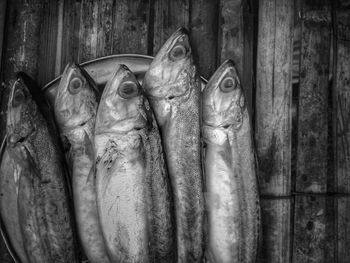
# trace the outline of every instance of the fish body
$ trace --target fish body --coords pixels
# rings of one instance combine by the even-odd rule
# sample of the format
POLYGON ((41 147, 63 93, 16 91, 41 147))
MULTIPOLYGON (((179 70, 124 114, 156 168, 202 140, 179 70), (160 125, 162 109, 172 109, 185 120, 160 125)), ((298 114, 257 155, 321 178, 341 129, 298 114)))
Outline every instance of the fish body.
POLYGON ((174 197, 178 262, 201 262, 203 253, 203 233, 204 211, 203 182, 201 165, 200 126, 200 115, 201 91, 200 80, 193 62, 188 36, 186 29, 180 28, 167 40, 154 59, 143 81, 143 87, 154 111, 160 129, 165 151, 166 159, 174 197))
POLYGON ((97 211, 97 197, 96 195, 93 138, 96 115, 100 94, 95 84, 86 71, 75 64, 69 63, 65 69, 58 87, 54 106, 56 120, 60 131, 60 137, 63 142, 72 177, 72 184, 74 203, 75 216, 77 224, 78 235, 85 253, 91 263, 110 263, 103 238, 97 211))
POLYGON ((9 153, 8 149, 5 145, 4 151, 2 155, 0 169, 0 209, 1 219, 4 225, 6 234, 10 244, 20 260, 24 263, 28 262, 28 260, 24 249, 22 235, 19 227, 19 221, 17 205, 18 196, 19 180, 23 171, 19 165, 14 162, 9 153))
POLYGON ((19 179, 17 204, 20 228, 23 239, 23 244, 29 262, 78 262, 78 258, 74 230, 73 218, 70 207, 70 200, 64 167, 64 162, 61 156, 60 148, 52 130, 49 126, 37 104, 31 95, 34 88, 28 85, 26 77, 19 75, 12 86, 8 106, 6 130, 9 154, 17 166, 23 169, 19 179))
POLYGON ((97 113, 95 128, 96 174, 97 200, 98 210, 103 234, 109 255, 112 262, 171 262, 173 255, 173 227, 171 214, 172 210, 170 190, 158 130, 148 103, 135 77, 124 65, 120 65, 111 80, 106 84, 97 113))
POLYGON ((226 262, 249 263, 255 262, 258 246, 260 222, 260 214, 258 188, 255 166, 255 158, 252 139, 252 130, 243 92, 236 70, 231 61, 225 61, 212 76, 203 92, 203 136, 205 144, 205 159, 206 203, 208 211, 208 240, 206 250, 210 262, 222 263, 226 262))

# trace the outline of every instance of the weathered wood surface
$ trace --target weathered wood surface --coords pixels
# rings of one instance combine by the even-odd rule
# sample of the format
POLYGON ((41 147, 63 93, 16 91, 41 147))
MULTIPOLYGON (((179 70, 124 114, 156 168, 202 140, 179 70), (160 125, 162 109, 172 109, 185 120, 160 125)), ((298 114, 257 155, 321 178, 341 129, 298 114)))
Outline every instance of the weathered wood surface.
POLYGON ((328 155, 328 138, 329 134, 328 119, 330 110, 328 101, 329 97, 330 50, 331 46, 331 13, 330 4, 328 0, 310 1, 304 1, 302 8, 301 56, 298 118, 298 139, 296 191, 303 192, 326 193, 328 181, 327 175, 328 155))
POLYGON ((257 59, 257 81, 255 107, 255 132, 256 146, 259 162, 259 167, 260 189, 262 194, 267 195, 289 195, 291 188, 291 120, 292 78, 292 54, 293 32, 293 0, 287 0, 275 1, 273 0, 260 0, 259 5, 259 25, 257 59))
POLYGON ((232 59, 234 62, 241 77, 243 88, 244 88, 250 112, 252 112, 253 77, 254 73, 253 58, 253 41, 254 27, 253 29, 254 22, 252 14, 254 9, 253 4, 253 1, 255 5, 257 1, 247 0, 220 0, 219 19, 219 33, 218 40, 219 64, 223 63, 227 59, 232 59))
POLYGON ((298 196, 295 198, 294 231, 293 256, 293 262, 298 263, 312 263, 310 262, 326 263, 335 262, 335 248, 334 243, 335 239, 334 226, 334 198, 322 196, 298 196))
POLYGON ((200 74, 207 79, 214 73, 217 67, 218 29, 219 0, 199 0, 197 1, 191 1, 191 7, 190 7, 192 11, 191 16, 190 26, 191 40, 192 44, 197 48, 193 50, 196 63, 197 62, 200 74))
POLYGON ((40 32, 40 40, 39 44, 40 48, 39 50, 38 65, 38 75, 37 77, 39 85, 43 85, 47 83, 55 77, 55 72, 56 62, 55 64, 56 56, 57 45, 58 27, 58 16, 59 2, 46 0, 43 3, 43 14, 41 19, 40 32))
POLYGON ((337 191, 343 193, 350 193, 350 178, 349 174, 350 168, 350 3, 345 3, 337 7, 336 14, 337 18, 336 19, 337 23, 336 32, 337 39, 336 40, 336 61, 334 79, 335 111, 336 109, 335 120, 335 152, 337 184, 337 191))
POLYGON ((7 0, 3 0, 1 1, 0 2, 0 71, 1 69, 1 64, 2 52, 3 41, 5 33, 5 22, 6 12, 7 0))
MULTIPOLYGON (((337 192, 344 193, 350 193, 350 180, 349 176, 350 166, 350 0, 345 1, 343 0, 336 6, 335 13, 336 18, 335 23, 335 45, 334 62, 333 99, 334 106, 333 121, 333 130, 335 162, 336 186, 337 192)), ((350 262, 350 197, 344 197, 337 200, 337 214, 338 216, 336 224, 337 230, 336 248, 338 263, 343 263, 350 262)))
POLYGON ((124 0, 120 1, 115 2, 113 35, 113 54, 124 53, 132 53, 147 54, 148 50, 148 41, 149 19, 150 1, 146 0, 135 0, 133 1, 124 0))
POLYGON ((261 200, 262 216, 262 222, 264 222, 262 226, 262 231, 263 235, 262 240, 262 245, 260 253, 258 263, 277 263, 281 262, 286 263, 290 262, 291 256, 291 238, 290 240, 291 232, 290 225, 291 215, 290 211, 291 207, 291 199, 268 199, 264 200, 261 200))
POLYGON ((189 28, 190 20, 190 0, 154 0, 154 14, 153 35, 153 54, 155 55, 164 43, 173 32, 180 27, 189 28))

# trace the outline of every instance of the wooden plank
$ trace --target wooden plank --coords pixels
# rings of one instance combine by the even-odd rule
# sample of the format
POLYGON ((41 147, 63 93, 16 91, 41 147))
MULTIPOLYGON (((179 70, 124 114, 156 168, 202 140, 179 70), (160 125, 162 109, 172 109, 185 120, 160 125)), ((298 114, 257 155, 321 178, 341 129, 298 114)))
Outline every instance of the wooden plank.
MULTIPOLYGON (((60 71, 61 73, 68 62, 78 62, 80 37, 79 35, 81 18, 81 1, 71 0, 64 0, 63 13, 63 28, 62 39, 61 67, 60 71)), ((60 41, 60 39, 57 40, 60 41)))
POLYGON ((337 203, 337 212, 338 216, 337 221, 337 239, 335 239, 337 242, 337 261, 335 262, 342 263, 346 263, 350 262, 350 214, 347 212, 350 211, 350 201, 349 197, 341 197, 343 198, 338 198, 337 203))
POLYGON ((149 0, 136 0, 132 1, 123 0, 119 1, 116 1, 115 6, 114 12, 113 35, 113 54, 124 53, 130 53, 147 54, 148 46, 148 33, 150 2, 149 0))
POLYGON ((329 76, 330 66, 331 30, 331 15, 330 4, 328 0, 309 0, 303 2, 302 11, 301 60, 300 75, 299 97, 298 114, 298 142, 296 180, 296 191, 303 192, 323 193, 331 189, 327 189, 328 133, 328 111, 330 111, 328 103, 329 76))
POLYGON ((290 228, 290 221, 291 199, 261 199, 262 230, 263 236, 262 241, 262 245, 260 253, 258 262, 265 263, 277 263, 282 262, 286 263, 290 262, 291 245, 290 238, 291 229, 290 228))
POLYGON ((37 80, 39 85, 42 86, 50 81, 55 77, 56 55, 57 41, 58 19, 58 14, 59 2, 48 0, 44 0, 43 3, 43 13, 40 37, 40 50, 38 60, 38 78, 37 80))
MULTIPOLYGON (((334 65, 333 98, 334 107, 333 118, 333 124, 334 152, 336 180, 336 186, 337 192, 344 193, 350 193, 350 181, 349 177, 350 169, 350 92, 350 6, 350 0, 339 0, 335 10, 335 47, 334 51, 335 61, 334 65)), ((337 262, 342 263, 350 262, 350 199, 346 197, 337 199, 337 252, 337 262)))
POLYGON ((223 63, 227 59, 232 59, 236 65, 241 78, 248 104, 248 108, 252 113, 252 98, 253 90, 254 68, 253 64, 254 32, 254 12, 255 8, 252 4, 258 1, 246 0, 220 0, 219 33, 219 48, 218 46, 219 64, 223 63))
POLYGON ((0 1, 0 72, 1 70, 1 62, 2 54, 3 42, 5 34, 5 22, 6 12, 7 0, 2 0, 4 1, 0 1))
POLYGON ((99 4, 98 21, 97 44, 97 57, 107 56, 112 54, 113 38, 113 4, 114 0, 100 0, 99 4))
POLYGON ((196 1, 191 1, 191 7, 190 36, 192 41, 194 58, 197 63, 199 70, 200 75, 208 79, 215 72, 217 65, 217 46, 218 30, 217 26, 218 22, 218 14, 219 0, 200 0, 196 1))
POLYGON ((335 107, 336 111, 335 116, 336 120, 335 125, 335 155, 336 165, 337 187, 337 192, 350 193, 350 180, 349 176, 350 170, 350 69, 350 4, 344 3, 338 7, 336 15, 337 17, 337 28, 336 35, 337 33, 336 48, 336 70, 334 78, 335 107))
POLYGON ((293 262, 298 263, 310 262, 327 263, 334 262, 334 242, 335 238, 334 231, 334 200, 330 197, 328 198, 324 196, 297 196, 295 199, 294 238, 293 251, 293 262))
POLYGON ((287 0, 277 1, 271 0, 259 0, 259 24, 258 39, 257 62, 257 77, 255 131, 256 145, 259 161, 260 189, 262 194, 271 195, 289 195, 291 188, 291 115, 292 85, 292 54, 293 32, 293 0, 287 0))
POLYGON ((155 55, 172 33, 181 26, 189 29, 190 17, 190 5, 189 0, 154 0, 154 30, 153 47, 153 51, 154 55, 155 55))
POLYGON ((78 59, 79 63, 87 61, 93 59, 97 57, 97 37, 98 15, 98 5, 99 5, 98 1, 90 0, 82 0, 81 5, 81 18, 79 36, 79 55, 78 59))

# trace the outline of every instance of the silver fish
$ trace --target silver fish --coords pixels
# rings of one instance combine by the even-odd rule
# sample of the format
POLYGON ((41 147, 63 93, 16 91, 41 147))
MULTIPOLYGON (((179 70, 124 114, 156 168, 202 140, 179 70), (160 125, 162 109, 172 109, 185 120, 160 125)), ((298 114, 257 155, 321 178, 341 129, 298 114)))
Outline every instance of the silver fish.
POLYGON ((178 258, 178 262, 200 262, 203 254, 203 233, 204 211, 203 182, 201 166, 200 143, 200 119, 201 89, 200 80, 196 68, 193 63, 192 54, 187 31, 181 27, 167 40, 154 59, 143 81, 143 87, 148 97, 160 128, 165 151, 167 164, 172 186, 175 204, 178 258))
POLYGON ((256 261, 259 236, 260 214, 258 188, 255 166, 255 158, 252 137, 252 130, 243 92, 238 75, 232 61, 228 60, 222 64, 212 76, 203 92, 203 136, 206 144, 205 151, 206 203, 208 211, 208 241, 206 249, 206 253, 210 262, 222 263, 226 262, 251 263, 256 261))
POLYGON ((42 112, 38 107, 32 96, 34 88, 28 85, 27 79, 20 75, 12 86, 8 104, 7 121, 8 148, 9 154, 16 164, 25 171, 20 174, 18 192, 18 209, 19 223, 23 239, 24 248, 29 262, 78 262, 78 256, 76 251, 73 218, 70 208, 70 201, 65 172, 57 138, 54 137, 52 129, 44 118, 42 112))
POLYGON ((174 250, 171 197, 165 163, 157 126, 147 101, 142 92, 141 88, 134 75, 123 65, 119 65, 113 77, 107 84, 104 90, 98 110, 95 129, 96 172, 97 200, 99 214, 103 233, 111 261, 116 262, 171 262, 174 250))
POLYGON ((80 240, 85 253, 91 263, 109 263, 108 253, 105 247, 97 211, 97 199, 95 183, 95 177, 93 141, 93 137, 98 101, 100 95, 95 83, 84 69, 73 63, 71 63, 66 66, 57 90, 54 107, 56 120, 60 131, 61 138, 65 146, 66 156, 71 169, 75 216, 80 240))

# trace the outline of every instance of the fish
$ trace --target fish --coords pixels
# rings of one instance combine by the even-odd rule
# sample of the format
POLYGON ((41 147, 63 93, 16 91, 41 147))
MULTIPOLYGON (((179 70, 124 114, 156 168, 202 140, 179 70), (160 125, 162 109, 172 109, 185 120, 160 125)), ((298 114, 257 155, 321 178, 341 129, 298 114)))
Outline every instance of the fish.
POLYGON ((28 77, 23 73, 17 75, 16 79, 12 84, 8 104, 6 132, 7 136, 7 143, 9 154, 14 163, 23 170, 19 177, 17 206, 18 210, 19 224, 23 240, 23 245, 29 262, 55 262, 59 263, 79 261, 76 246, 76 239, 74 222, 70 204, 71 200, 69 194, 66 170, 58 142, 54 132, 44 117, 49 113, 43 113, 46 109, 38 107, 38 103, 34 96, 34 90, 38 91, 38 87, 34 87, 28 77))
POLYGON ((206 252, 209 262, 223 263, 228 262, 251 263, 256 262, 259 241, 260 225, 260 212, 258 186, 258 182, 256 174, 256 164, 254 148, 252 137, 252 128, 243 89, 236 69, 232 60, 227 60, 217 69, 208 82, 203 92, 203 122, 202 126, 203 140, 205 145, 204 152, 204 161, 206 197, 206 206, 208 218, 208 230, 206 246, 206 252))
POLYGON ((143 88, 154 112, 161 134, 174 198, 178 262, 201 262, 203 256, 204 240, 204 212, 203 177, 202 173, 200 129, 201 123, 201 83, 196 67, 193 62, 192 53, 187 29, 180 28, 172 34, 158 52, 145 75, 143 82, 143 88))
POLYGON ((79 239, 89 262, 94 263, 110 263, 103 237, 97 210, 97 199, 95 181, 95 168, 94 147, 93 136, 97 110, 100 93, 95 83, 85 70, 75 63, 69 63, 63 72, 62 77, 58 86, 54 104, 55 117, 64 149, 71 173, 75 215, 79 239))
POLYGON ((96 116, 95 133, 96 182, 98 211, 104 238, 110 258, 112 262, 173 262, 175 239, 174 231, 172 194, 159 133, 157 125, 149 104, 134 74, 124 65, 119 65, 112 77, 107 83, 104 89, 96 116))

